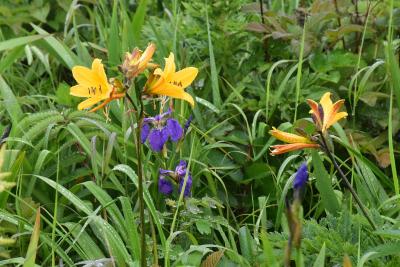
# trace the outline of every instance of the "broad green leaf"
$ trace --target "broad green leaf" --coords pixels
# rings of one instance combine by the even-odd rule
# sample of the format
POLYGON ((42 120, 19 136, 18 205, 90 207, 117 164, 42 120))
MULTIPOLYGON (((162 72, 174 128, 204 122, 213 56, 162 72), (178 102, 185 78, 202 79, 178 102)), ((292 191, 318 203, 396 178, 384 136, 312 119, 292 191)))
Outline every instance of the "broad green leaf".
POLYGON ((316 150, 312 150, 312 162, 314 167, 314 171, 313 173, 316 179, 316 184, 317 188, 320 193, 320 196, 325 209, 332 214, 337 215, 340 211, 340 205, 338 200, 334 192, 331 178, 325 168, 323 164, 322 160, 320 156, 316 150))
POLYGON ((239 230, 239 243, 241 251, 241 253, 250 263, 254 263, 255 261, 255 248, 254 239, 253 239, 247 226, 242 226, 239 230))
POLYGON ((14 127, 19 127, 18 124, 22 118, 23 117, 23 113, 21 108, 13 92, 1 75, 0 76, 0 95, 2 96, 4 105, 13 123, 14 127))
POLYGON ((98 240, 93 240, 92 238, 87 232, 81 225, 69 222, 64 224, 71 232, 74 238, 75 243, 74 246, 79 246, 79 249, 74 249, 79 252, 77 253, 81 252, 80 255, 84 260, 89 260, 106 258, 105 257, 103 253, 99 247, 96 242, 98 240))
POLYGON ((133 17, 132 24, 132 32, 135 44, 139 44, 142 29, 144 22, 147 9, 148 0, 142 0, 138 2, 140 3, 139 4, 133 17))
POLYGON ((325 253, 326 247, 325 242, 324 242, 322 247, 313 265, 313 267, 324 267, 325 263, 325 253))

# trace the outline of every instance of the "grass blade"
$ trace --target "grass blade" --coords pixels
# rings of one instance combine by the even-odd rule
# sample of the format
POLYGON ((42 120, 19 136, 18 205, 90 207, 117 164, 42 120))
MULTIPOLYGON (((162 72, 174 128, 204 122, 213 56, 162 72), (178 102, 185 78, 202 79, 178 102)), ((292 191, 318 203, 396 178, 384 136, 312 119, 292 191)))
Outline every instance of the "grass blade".
POLYGON ((33 267, 35 266, 35 262, 38 246, 39 237, 40 233, 40 208, 38 208, 36 214, 35 224, 33 229, 32 234, 28 248, 25 260, 23 267, 33 267))
POLYGON ((146 14, 148 1, 146 0, 141 0, 135 13, 132 20, 132 29, 133 39, 136 46, 138 46, 140 39, 141 35, 141 31, 144 23, 145 17, 146 14))
POLYGON ((212 92, 213 100, 213 104, 218 108, 222 107, 221 106, 221 98, 219 86, 218 81, 218 74, 215 60, 213 47, 211 37, 210 26, 207 8, 206 6, 206 19, 207 27, 208 41, 209 53, 210 61, 211 81, 212 92))
POLYGON ((42 34, 27 36, 15 38, 0 42, 0 51, 2 51, 16 48, 16 47, 30 43, 40 39, 42 39, 49 36, 50 34, 46 33, 48 34, 42 34))

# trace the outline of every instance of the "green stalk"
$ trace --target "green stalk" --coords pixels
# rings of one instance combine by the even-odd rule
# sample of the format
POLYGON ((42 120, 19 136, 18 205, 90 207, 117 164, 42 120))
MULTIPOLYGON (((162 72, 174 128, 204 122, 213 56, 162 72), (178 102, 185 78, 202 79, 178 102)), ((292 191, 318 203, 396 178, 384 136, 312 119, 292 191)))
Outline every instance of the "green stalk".
POLYGON ((396 195, 399 195, 399 183, 397 173, 395 158, 394 154, 393 135, 393 124, 392 120, 393 106, 393 86, 391 86, 390 103, 388 119, 388 139, 389 151, 391 167, 395 192, 396 195))
MULTIPOLYGON (((138 181, 139 184, 138 189, 139 207, 140 227, 141 231, 140 236, 140 242, 141 250, 140 255, 141 255, 140 259, 141 267, 146 267, 146 255, 145 232, 144 208, 143 189, 143 175, 142 158, 141 143, 140 145, 141 131, 142 126, 144 111, 144 107, 141 92, 138 98, 140 105, 140 112, 136 113, 137 126, 136 133, 136 150, 138 170, 137 169, 138 181)), ((131 97, 127 93, 126 95, 128 100, 129 100, 133 107, 136 107, 131 97)))

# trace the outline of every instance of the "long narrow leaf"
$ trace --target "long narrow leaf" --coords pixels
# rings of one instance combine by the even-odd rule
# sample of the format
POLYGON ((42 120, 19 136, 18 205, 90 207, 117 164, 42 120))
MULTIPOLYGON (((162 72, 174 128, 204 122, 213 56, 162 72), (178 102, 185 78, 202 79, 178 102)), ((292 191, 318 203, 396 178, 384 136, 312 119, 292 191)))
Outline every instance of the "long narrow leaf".
POLYGON ((36 214, 35 224, 32 233, 31 237, 26 256, 25 261, 23 265, 23 267, 33 267, 35 266, 35 262, 38 246, 39 237, 40 233, 40 208, 38 208, 36 214))

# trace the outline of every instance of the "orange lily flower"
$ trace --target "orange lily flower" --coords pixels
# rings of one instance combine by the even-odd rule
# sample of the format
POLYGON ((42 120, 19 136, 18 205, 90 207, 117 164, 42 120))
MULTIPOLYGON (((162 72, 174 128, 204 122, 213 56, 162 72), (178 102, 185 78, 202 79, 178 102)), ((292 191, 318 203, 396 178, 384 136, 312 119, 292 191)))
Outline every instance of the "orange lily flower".
POLYGON ((348 116, 348 112, 338 112, 344 103, 345 100, 342 99, 334 103, 332 102, 331 97, 331 93, 327 92, 320 98, 320 104, 310 99, 306 100, 311 109, 310 112, 315 123, 318 129, 324 133, 335 123, 341 119, 348 116))
POLYGON ((150 77, 146 85, 144 93, 151 95, 162 95, 184 100, 188 102, 194 107, 194 100, 192 96, 188 93, 183 90, 190 85, 196 77, 198 73, 198 69, 194 67, 188 67, 177 72, 174 60, 174 54, 170 53, 169 57, 165 59, 165 66, 163 71, 158 67, 150 77))
POLYGON ((74 96, 83 97, 89 98, 78 104, 78 110, 82 110, 90 107, 104 100, 106 100, 98 106, 90 110, 91 113, 103 107, 108 103, 115 99, 121 98, 125 96, 125 93, 121 93, 116 86, 110 84, 107 79, 104 68, 103 64, 101 64, 101 60, 96 58, 93 62, 91 69, 83 66, 76 66, 72 68, 72 73, 74 78, 78 83, 78 85, 72 86, 70 89, 70 94, 74 96))
POLYGON ((281 131, 273 127, 273 129, 268 132, 277 139, 285 142, 289 144, 275 145, 270 147, 274 150, 271 150, 271 155, 277 155, 289 152, 303 149, 308 148, 319 148, 319 145, 309 139, 309 138, 302 136, 281 131))
POLYGON ((139 74, 143 72, 151 63, 149 63, 151 60, 156 48, 155 44, 151 43, 147 46, 147 47, 144 52, 143 52, 137 48, 134 49, 132 53, 126 53, 124 62, 123 63, 121 67, 123 72, 124 72, 126 77, 129 79, 131 79, 135 77, 139 74))

